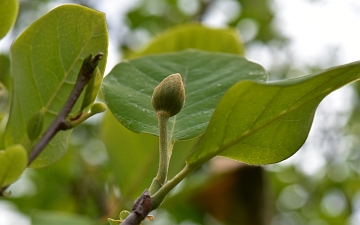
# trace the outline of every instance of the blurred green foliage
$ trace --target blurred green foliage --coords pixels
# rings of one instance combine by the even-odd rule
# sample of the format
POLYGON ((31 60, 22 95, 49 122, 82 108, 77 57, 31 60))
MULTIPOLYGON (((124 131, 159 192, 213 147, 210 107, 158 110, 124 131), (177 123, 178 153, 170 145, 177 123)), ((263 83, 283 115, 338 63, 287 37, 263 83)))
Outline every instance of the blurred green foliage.
POLYGON ((0 2, 0 21, 2 21, 2 24, 0 28, 0 40, 6 35, 11 28, 15 22, 17 17, 19 8, 19 4, 18 0, 5 0, 0 2))
MULTIPOLYGON (((145 224, 230 224, 233 215, 240 215, 240 208, 234 207, 224 210, 224 206, 240 205, 246 207, 249 200, 230 194, 234 192, 240 195, 236 185, 247 186, 251 191, 255 187, 261 187, 258 193, 264 193, 264 197, 260 202, 262 207, 256 208, 265 219, 266 224, 278 225, 283 224, 294 224, 329 225, 346 224, 359 212, 360 196, 360 169, 359 136, 360 132, 359 119, 359 83, 356 83, 353 93, 353 107, 344 112, 345 116, 338 113, 331 119, 336 120, 343 118, 344 123, 324 128, 317 133, 313 145, 305 145, 301 152, 317 151, 323 161, 314 174, 306 173, 302 165, 316 163, 304 155, 302 164, 297 162, 280 164, 258 169, 258 175, 244 178, 242 170, 252 170, 229 160, 219 166, 218 160, 214 160, 197 171, 179 186, 164 203, 163 207, 155 212, 155 222, 145 222, 145 224), (218 207, 210 208, 213 203, 218 207), (225 172, 219 173, 220 167, 225 172), (321 149, 328 150, 325 154, 321 149)), ((31 216, 35 225, 43 223, 50 224, 49 217, 56 219, 61 214, 64 221, 71 218, 81 222, 75 224, 108 224, 107 217, 116 218, 121 209, 131 207, 133 200, 141 189, 149 184, 152 176, 148 177, 144 174, 155 173, 152 166, 143 168, 125 177, 118 176, 118 170, 122 170, 122 166, 137 167, 138 162, 128 159, 112 150, 107 151, 102 139, 119 135, 110 128, 102 126, 121 126, 112 120, 107 124, 100 124, 100 119, 96 118, 75 129, 72 135, 70 148, 63 159, 52 166, 38 170, 28 169, 21 179, 11 187, 14 196, 9 199, 21 212, 31 216), (133 187, 139 184, 139 188, 134 190, 130 187, 125 190, 123 184, 132 181, 133 187)), ((206 21, 207 13, 215 13, 222 8, 213 6, 222 1, 208 0, 193 0, 193 10, 186 11, 182 4, 187 1, 173 0, 141 0, 122 20, 127 27, 126 32, 117 40, 120 48, 118 53, 134 54, 135 50, 140 48, 152 37, 169 28, 182 24, 195 21, 200 23, 206 21), (139 41, 144 33, 147 41, 139 41)), ((242 31, 246 49, 259 42, 279 51, 286 49, 287 38, 281 35, 280 28, 274 26, 273 19, 276 13, 269 0, 236 0, 230 1, 240 9, 236 15, 226 21, 224 25, 242 31), (250 36, 250 29, 255 29, 250 36)), ((49 10, 57 2, 49 0, 34 1, 25 0, 21 2, 18 22, 15 25, 13 35, 18 35, 25 27, 49 10)), ((291 75, 290 64, 272 65, 270 72, 271 78, 282 78, 291 75)), ((3 74, 8 74, 8 60, 2 56, 0 63, 1 73, 1 80, 9 90, 11 81, 3 74)), ((72 3, 81 3, 97 9, 97 1, 81 1, 73 0, 72 3)), ((144 146, 149 150, 156 139, 142 144, 139 149, 144 146)), ((326 118, 320 118, 324 126, 330 121, 326 118)), ((186 157, 186 152, 175 151, 180 153, 179 157, 186 157)), ((171 174, 175 173, 181 165, 172 170, 171 174)), ((300 69, 305 70, 315 69, 310 67, 300 69)), ((6 114, 8 109, 0 109, 6 114)))

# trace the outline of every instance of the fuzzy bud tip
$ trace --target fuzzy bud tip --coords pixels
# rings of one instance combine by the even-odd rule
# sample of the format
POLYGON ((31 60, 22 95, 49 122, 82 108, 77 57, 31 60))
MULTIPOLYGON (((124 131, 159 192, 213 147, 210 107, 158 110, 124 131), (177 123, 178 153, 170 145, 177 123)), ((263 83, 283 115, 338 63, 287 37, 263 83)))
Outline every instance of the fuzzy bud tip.
POLYGON ((180 112, 184 105, 185 101, 185 90, 181 75, 178 73, 167 76, 155 89, 152 98, 152 105, 154 109, 157 113, 162 112, 167 113, 170 118, 180 112))

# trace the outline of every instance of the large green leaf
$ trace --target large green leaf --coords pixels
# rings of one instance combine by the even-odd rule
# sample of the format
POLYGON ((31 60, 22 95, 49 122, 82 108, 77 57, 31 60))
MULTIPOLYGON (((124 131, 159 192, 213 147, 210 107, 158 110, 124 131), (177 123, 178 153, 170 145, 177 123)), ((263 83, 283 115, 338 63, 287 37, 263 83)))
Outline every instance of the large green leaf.
POLYGON ((244 49, 239 36, 235 29, 216 29, 203 26, 199 24, 194 23, 192 24, 187 24, 178 26, 170 29, 162 33, 151 41, 146 48, 139 52, 129 55, 129 58, 133 58, 150 54, 174 52, 188 49, 189 48, 213 52, 219 52, 237 54, 244 55, 244 49))
POLYGON ((27 165, 27 154, 24 148, 20 145, 9 146, 5 151, 0 151, 0 187, 9 185, 17 180, 25 169, 27 165))
POLYGON ((360 79, 360 61, 350 64, 333 68, 317 74, 299 78, 265 84, 248 81, 242 81, 233 86, 223 97, 216 109, 200 144, 192 153, 187 160, 188 164, 200 165, 215 156, 219 155, 251 164, 267 164, 279 162, 291 156, 300 148, 307 138, 313 119, 316 108, 323 98, 333 91, 347 84, 360 79))
POLYGON ((103 91, 105 100, 108 106, 116 118, 127 128, 138 133, 149 133, 154 135, 158 134, 157 118, 151 104, 151 98, 154 88, 167 76, 174 73, 181 73, 184 82, 186 93, 186 99, 184 109, 177 115, 169 119, 169 137, 173 140, 186 140, 200 135, 205 131, 213 111, 224 93, 234 84, 241 80, 252 80, 265 81, 268 75, 260 65, 250 62, 239 56, 231 54, 213 53, 191 50, 181 52, 149 56, 144 57, 120 63, 114 68, 104 80, 103 85, 103 91))
MULTIPOLYGON (((144 190, 150 186, 152 180, 156 174, 158 166, 158 138, 148 134, 136 134, 127 129, 116 120, 111 113, 107 112, 104 118, 101 129, 102 133, 102 140, 104 141, 109 157, 110 165, 119 185, 122 195, 128 198, 137 198, 144 190)), ((173 151, 173 160, 171 163, 169 170, 169 178, 178 173, 183 166, 186 158, 197 142, 197 139, 193 139, 186 141, 176 142, 173 151)))
POLYGON ((1 23, 0 30, 0 39, 4 37, 8 32, 14 24, 16 20, 18 14, 19 6, 18 0, 3 0, 1 1, 0 2, 0 19, 1 23))
MULTIPOLYGON (((9 121, 6 131, 6 145, 21 143, 29 150, 33 144, 27 136, 26 129, 30 118, 37 113, 41 112, 44 116, 43 132, 49 126, 63 106, 72 89, 83 61, 90 53, 95 54, 99 52, 106 53, 104 58, 98 66, 102 75, 105 68, 108 41, 105 14, 79 5, 63 5, 51 11, 28 27, 16 40, 11 48, 12 68, 14 79, 13 100, 11 108, 9 121)), ((66 151, 71 131, 59 132, 34 162, 32 167, 42 167, 57 161, 66 151)), ((79 111, 82 101, 78 101, 72 110, 72 115, 76 115, 79 111)))

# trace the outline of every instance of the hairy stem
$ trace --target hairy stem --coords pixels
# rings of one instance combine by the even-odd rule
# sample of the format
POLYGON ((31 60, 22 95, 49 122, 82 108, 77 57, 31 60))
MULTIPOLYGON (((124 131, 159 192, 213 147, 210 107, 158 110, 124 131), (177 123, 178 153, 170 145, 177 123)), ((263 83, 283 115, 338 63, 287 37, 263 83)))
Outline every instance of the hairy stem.
POLYGON ((145 190, 135 203, 130 214, 120 225, 139 225, 147 216, 149 212, 159 207, 162 202, 170 191, 178 184, 187 176, 194 171, 198 167, 194 166, 186 165, 175 177, 164 184, 155 194, 150 197, 150 194, 148 190, 145 190))
POLYGON ((191 165, 186 165, 178 174, 161 187, 156 193, 151 196, 151 210, 153 210, 159 207, 160 205, 166 197, 169 192, 178 184, 183 180, 191 173, 197 168, 191 165))
POLYGON ((170 154, 168 151, 168 139, 167 135, 168 125, 169 116, 168 113, 164 112, 158 112, 157 114, 158 118, 159 136, 159 165, 157 174, 152 183, 149 190, 151 195, 152 194, 153 194, 166 183, 167 179, 168 170, 169 166, 170 154))

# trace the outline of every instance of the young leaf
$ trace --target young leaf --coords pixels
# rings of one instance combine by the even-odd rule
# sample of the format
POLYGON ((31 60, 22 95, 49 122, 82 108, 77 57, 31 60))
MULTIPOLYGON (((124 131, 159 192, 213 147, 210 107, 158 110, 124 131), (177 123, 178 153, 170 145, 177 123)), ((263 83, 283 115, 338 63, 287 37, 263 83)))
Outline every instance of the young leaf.
MULTIPOLYGON (((105 68, 108 41, 105 14, 79 5, 64 5, 54 9, 28 27, 16 40, 11 48, 12 68, 14 79, 13 100, 10 112, 10 116, 5 135, 7 147, 20 142, 29 151, 33 143, 27 136, 26 126, 31 116, 40 111, 45 112, 43 120, 43 129, 46 130, 63 106, 67 99, 72 89, 84 59, 91 53, 103 52, 105 58, 99 63, 99 69, 102 75, 105 68)), ((71 130, 59 132, 39 156, 30 166, 34 167, 42 167, 53 163, 62 157, 67 148, 71 130)), ((72 115, 78 115, 82 103, 82 96, 73 108, 72 115)))
POLYGON ((131 213, 129 211, 125 210, 124 210, 119 213, 119 217, 121 221, 125 220, 125 218, 131 213))
POLYGON ((263 68, 259 65, 248 61, 241 57, 233 54, 213 53, 192 50, 182 51, 183 52, 148 56, 118 64, 105 78, 102 86, 105 100, 109 108, 117 119, 127 128, 138 133, 149 133, 154 135, 158 135, 158 127, 156 114, 153 109, 151 103, 151 97, 156 86, 167 76, 174 73, 180 73, 184 83, 186 96, 185 105, 181 112, 169 120, 169 140, 186 140, 200 135, 205 131, 213 111, 224 93, 234 84, 241 80, 249 80, 266 81, 267 75, 263 68))
POLYGON ((25 169, 27 165, 27 153, 23 146, 19 145, 9 146, 5 151, 0 151, 0 187, 9 185, 17 180, 25 169))
POLYGON ((360 79, 360 61, 326 70, 318 74, 288 80, 264 84, 247 81, 240 82, 233 86, 224 96, 217 107, 206 131, 199 145, 187 159, 188 164, 199 166, 214 156, 219 155, 251 164, 267 164, 279 162, 291 156, 300 148, 307 138, 313 119, 316 108, 323 98, 340 87, 360 79))
POLYGON ((81 107, 81 111, 88 111, 92 106, 92 104, 95 100, 98 92, 100 88, 103 76, 103 75, 99 70, 97 67, 85 90, 85 92, 83 102, 81 107))
POLYGON ((162 33, 157 37, 152 40, 144 50, 136 53, 130 54, 128 58, 135 58, 141 56, 157 53, 165 53, 185 50, 190 48, 195 49, 213 52, 220 52, 244 55, 244 47, 238 34, 235 29, 216 29, 203 26, 199 24, 194 23, 190 24, 184 24, 170 29, 162 33))
POLYGON ((122 222, 120 220, 116 220, 109 218, 108 217, 108 221, 110 225, 118 225, 122 222))
POLYGON ((1 1, 0 2, 0 19, 1 23, 0 30, 0 39, 2 39, 8 32, 14 24, 16 20, 18 14, 19 6, 18 0, 3 0, 1 1))

